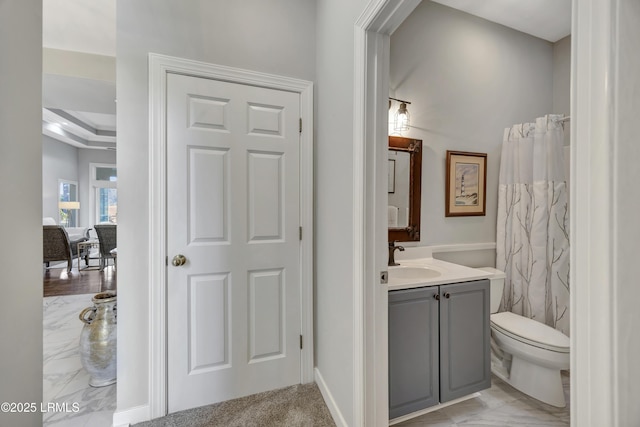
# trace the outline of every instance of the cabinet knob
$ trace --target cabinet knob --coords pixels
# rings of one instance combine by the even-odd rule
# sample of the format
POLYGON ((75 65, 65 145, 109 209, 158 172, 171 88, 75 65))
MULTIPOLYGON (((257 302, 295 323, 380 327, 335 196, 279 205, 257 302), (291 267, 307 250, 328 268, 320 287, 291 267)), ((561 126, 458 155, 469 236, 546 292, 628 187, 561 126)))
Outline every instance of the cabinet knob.
POLYGON ((435 300, 440 300, 440 295, 438 294, 434 294, 434 296, 433 296, 435 300))
POLYGON ((444 295, 445 298, 449 299, 450 297, 450 293, 446 292, 444 295))

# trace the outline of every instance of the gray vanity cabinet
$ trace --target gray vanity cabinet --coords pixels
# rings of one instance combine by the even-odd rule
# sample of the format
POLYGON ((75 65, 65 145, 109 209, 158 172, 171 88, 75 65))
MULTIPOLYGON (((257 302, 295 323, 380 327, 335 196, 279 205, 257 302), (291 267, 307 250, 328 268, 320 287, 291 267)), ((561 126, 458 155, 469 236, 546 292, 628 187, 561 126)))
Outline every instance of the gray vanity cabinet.
POLYGON ((445 402, 491 387, 490 367, 490 288, 488 279, 470 282, 446 285, 440 287, 440 402, 445 402))
POLYGON ((458 398, 490 387, 490 333, 489 320, 490 310, 489 280, 477 281, 402 290, 389 292, 389 414, 391 419, 458 398))
POLYGON ((438 286, 395 291, 389 292, 389 317, 388 321, 389 333, 389 415, 391 419, 437 404, 439 400, 439 336, 438 327, 439 321, 438 286))

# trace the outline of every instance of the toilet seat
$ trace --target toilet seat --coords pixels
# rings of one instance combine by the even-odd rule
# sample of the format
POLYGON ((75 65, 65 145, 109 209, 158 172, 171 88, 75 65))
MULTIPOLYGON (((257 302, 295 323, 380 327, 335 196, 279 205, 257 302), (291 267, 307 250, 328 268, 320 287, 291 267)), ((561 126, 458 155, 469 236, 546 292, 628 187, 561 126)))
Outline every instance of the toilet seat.
POLYGON ((497 329, 504 334, 518 341, 543 349, 560 353, 569 353, 570 349, 570 339, 561 332, 539 322, 510 312, 493 313, 490 317, 491 321, 491 326, 497 329))

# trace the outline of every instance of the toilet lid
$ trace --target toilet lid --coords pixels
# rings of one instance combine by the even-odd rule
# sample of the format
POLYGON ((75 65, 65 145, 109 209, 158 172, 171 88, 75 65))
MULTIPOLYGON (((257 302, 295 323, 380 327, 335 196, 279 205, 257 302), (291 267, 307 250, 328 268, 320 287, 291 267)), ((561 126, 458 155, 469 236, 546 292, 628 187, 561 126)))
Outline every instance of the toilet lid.
POLYGON ((490 315, 491 324, 502 332, 516 339, 530 344, 539 347, 558 352, 569 352, 570 339, 561 332, 539 322, 510 312, 503 312, 490 315))

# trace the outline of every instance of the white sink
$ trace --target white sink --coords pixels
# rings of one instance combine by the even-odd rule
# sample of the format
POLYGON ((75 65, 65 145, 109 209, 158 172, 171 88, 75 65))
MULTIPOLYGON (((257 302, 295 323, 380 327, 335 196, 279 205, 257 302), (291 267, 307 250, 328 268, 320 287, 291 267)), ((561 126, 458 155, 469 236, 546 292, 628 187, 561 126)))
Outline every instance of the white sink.
POLYGON ((389 284, 391 285, 415 283, 418 283, 439 277, 442 273, 432 268, 413 266, 398 266, 389 268, 388 272, 389 274, 389 284))
POLYGON ((482 270, 456 264, 433 258, 431 247, 424 247, 408 247, 402 252, 396 254, 396 259, 400 266, 396 266, 388 267, 388 280, 387 285, 389 291, 464 282, 488 278, 491 274, 482 270))

